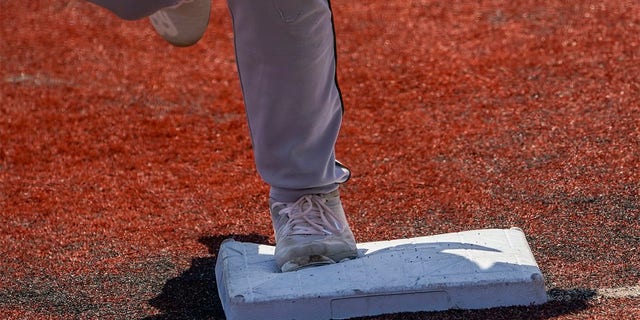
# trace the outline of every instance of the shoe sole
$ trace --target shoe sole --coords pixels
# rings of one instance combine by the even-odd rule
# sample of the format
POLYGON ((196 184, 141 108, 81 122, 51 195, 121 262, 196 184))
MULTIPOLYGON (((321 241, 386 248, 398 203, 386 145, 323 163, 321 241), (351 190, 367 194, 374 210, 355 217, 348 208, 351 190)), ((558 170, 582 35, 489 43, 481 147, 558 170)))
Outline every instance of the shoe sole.
POLYGON ((281 268, 280 268, 282 272, 289 272, 298 270, 310 267, 326 265, 340 263, 351 260, 357 258, 357 256, 350 256, 343 258, 336 262, 336 261, 332 259, 325 256, 319 255, 311 255, 309 256, 297 257, 297 258, 290 260, 283 264, 281 268))
POLYGON ((186 3, 174 8, 165 8, 158 11, 149 17, 152 25, 158 34, 163 37, 166 41, 175 46, 182 47, 190 46, 198 42, 202 37, 207 28, 210 18, 211 0, 196 0, 190 3, 186 3))
POLYGON ((309 267, 316 266, 333 264, 337 263, 335 261, 327 257, 320 255, 313 255, 309 256, 299 257, 288 261, 282 265, 281 270, 283 272, 289 272, 298 270, 309 267))

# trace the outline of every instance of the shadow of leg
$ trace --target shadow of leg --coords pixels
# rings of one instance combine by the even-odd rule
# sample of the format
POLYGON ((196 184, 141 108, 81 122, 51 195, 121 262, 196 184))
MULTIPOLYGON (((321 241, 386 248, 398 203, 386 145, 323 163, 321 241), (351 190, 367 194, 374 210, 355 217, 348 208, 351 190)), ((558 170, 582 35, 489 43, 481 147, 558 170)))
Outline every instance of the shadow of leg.
POLYGON ((225 239, 232 238, 237 241, 267 244, 268 237, 255 234, 249 235, 226 235, 202 237, 198 241, 206 246, 212 256, 203 258, 194 258, 189 269, 184 272, 179 276, 168 280, 159 295, 149 300, 149 304, 161 311, 160 315, 148 317, 145 319, 225 319, 224 313, 218 295, 215 274, 215 266, 218 252, 220 245, 225 239))

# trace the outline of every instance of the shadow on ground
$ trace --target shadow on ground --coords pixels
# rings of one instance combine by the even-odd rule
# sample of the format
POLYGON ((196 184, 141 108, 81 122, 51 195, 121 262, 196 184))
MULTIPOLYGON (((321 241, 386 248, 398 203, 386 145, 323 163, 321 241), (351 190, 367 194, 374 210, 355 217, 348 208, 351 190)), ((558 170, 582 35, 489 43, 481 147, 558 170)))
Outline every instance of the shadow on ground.
POLYGON ((149 304, 159 310, 162 314, 145 318, 149 320, 172 319, 226 319, 218 295, 215 274, 216 257, 221 244, 225 239, 232 238, 237 241, 268 244, 268 237, 255 234, 249 235, 224 235, 199 238, 199 242, 208 247, 211 256, 204 258, 194 258, 190 268, 179 276, 168 280, 159 295, 149 300, 149 304))
MULTIPOLYGON (((190 268, 179 276, 168 280, 159 295, 149 300, 149 304, 159 310, 161 314, 145 318, 145 320, 184 319, 226 319, 218 295, 215 274, 216 257, 221 244, 225 239, 232 238, 237 241, 268 244, 268 237, 255 234, 247 235, 230 235, 203 237, 198 240, 208 247, 211 256, 204 258, 194 258, 190 268)), ((555 288, 548 291, 549 301, 545 305, 535 306, 498 308, 482 310, 451 310, 443 312, 427 312, 398 314, 374 317, 358 318, 362 320, 383 320, 448 319, 548 319, 563 315, 576 313, 589 308, 589 301, 597 296, 597 291, 590 289, 572 289, 568 290, 555 288)))

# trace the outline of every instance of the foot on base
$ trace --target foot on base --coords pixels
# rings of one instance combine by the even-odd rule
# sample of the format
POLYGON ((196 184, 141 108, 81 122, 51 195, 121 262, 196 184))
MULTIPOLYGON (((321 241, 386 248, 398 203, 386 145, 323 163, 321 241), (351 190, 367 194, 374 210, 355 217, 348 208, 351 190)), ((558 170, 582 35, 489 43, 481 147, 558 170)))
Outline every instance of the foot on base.
POLYGON ((327 194, 317 195, 306 195, 291 203, 271 202, 271 215, 276 239, 275 258, 280 269, 284 272, 297 270, 309 266, 331 264, 354 258, 358 256, 355 239, 346 219, 341 203, 338 190, 327 194))

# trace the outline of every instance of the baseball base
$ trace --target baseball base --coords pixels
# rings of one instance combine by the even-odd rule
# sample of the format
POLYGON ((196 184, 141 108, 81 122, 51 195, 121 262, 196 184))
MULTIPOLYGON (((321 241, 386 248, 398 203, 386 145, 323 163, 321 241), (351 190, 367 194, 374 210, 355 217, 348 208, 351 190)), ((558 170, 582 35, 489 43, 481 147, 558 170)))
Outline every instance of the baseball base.
POLYGON ((227 319, 340 319, 403 312, 436 311, 451 309, 478 309, 508 306, 541 304, 547 301, 543 276, 535 261, 522 230, 513 228, 477 230, 407 239, 362 243, 358 245, 360 258, 338 264, 302 269, 294 272, 280 273, 273 257, 274 247, 228 240, 222 244, 217 258, 216 275, 219 294, 227 319))

